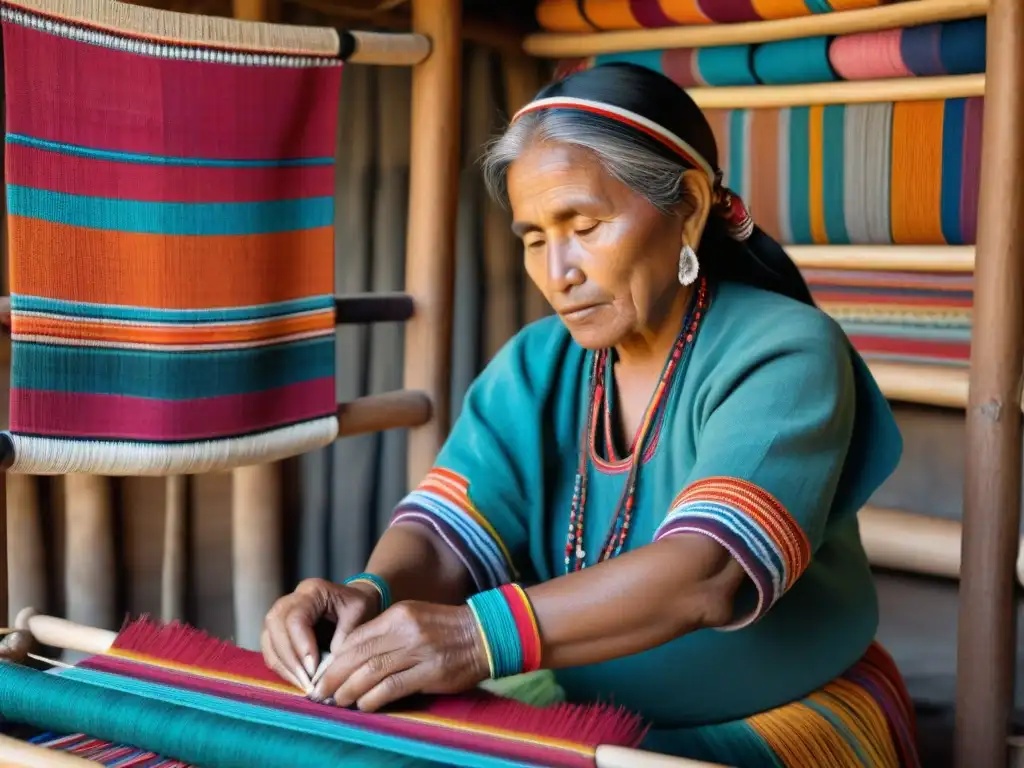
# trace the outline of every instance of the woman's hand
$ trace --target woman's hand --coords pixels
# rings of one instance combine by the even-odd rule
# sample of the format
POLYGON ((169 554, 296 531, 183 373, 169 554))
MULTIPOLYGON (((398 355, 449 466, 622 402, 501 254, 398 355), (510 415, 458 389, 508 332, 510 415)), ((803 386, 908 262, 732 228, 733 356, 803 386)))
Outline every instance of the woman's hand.
POLYGON ((320 654, 314 631, 316 624, 323 619, 337 624, 331 644, 331 653, 340 649, 351 631, 379 614, 380 596, 371 585, 356 582, 350 585, 339 585, 320 579, 308 579, 301 582, 294 592, 279 599, 268 612, 261 638, 261 648, 266 664, 278 674, 308 694, 312 689, 312 679, 317 668, 320 654))
POLYGON ((457 693, 470 689, 489 676, 489 666, 484 645, 471 610, 466 604, 457 607, 410 601, 396 604, 379 616, 351 632, 337 651, 332 651, 333 659, 315 686, 311 697, 315 700, 333 698, 336 705, 346 707, 355 704, 363 711, 374 711, 387 704, 416 693, 457 693))

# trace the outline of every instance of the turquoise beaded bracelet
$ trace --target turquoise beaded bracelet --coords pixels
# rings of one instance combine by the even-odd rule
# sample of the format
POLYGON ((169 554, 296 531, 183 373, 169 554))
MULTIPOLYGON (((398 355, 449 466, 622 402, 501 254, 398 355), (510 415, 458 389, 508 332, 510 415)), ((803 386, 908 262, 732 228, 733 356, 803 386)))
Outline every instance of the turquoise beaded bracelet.
POLYGON ((342 584, 349 585, 358 582, 368 583, 373 586, 379 595, 380 601, 380 611, 383 612, 389 608, 391 604, 391 598, 390 589, 386 581, 375 574, 364 572, 347 578, 342 584))

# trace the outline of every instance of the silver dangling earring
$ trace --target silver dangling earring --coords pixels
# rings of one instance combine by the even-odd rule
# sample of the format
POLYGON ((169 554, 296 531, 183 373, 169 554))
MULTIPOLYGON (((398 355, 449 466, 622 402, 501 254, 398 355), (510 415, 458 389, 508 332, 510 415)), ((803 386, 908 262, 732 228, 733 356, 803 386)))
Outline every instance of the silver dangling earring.
POLYGON ((695 282, 698 276, 699 270, 699 264, 695 251, 687 244, 682 247, 680 253, 678 271, 678 279, 680 283, 685 286, 689 286, 695 282))

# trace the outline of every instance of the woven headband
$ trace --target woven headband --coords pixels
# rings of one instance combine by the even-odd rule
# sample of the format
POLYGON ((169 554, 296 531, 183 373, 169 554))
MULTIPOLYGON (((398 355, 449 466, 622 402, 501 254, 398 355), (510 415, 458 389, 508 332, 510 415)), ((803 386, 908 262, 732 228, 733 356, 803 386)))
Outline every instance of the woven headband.
POLYGON ((673 152, 691 167, 703 171, 713 186, 715 198, 713 212, 725 221, 728 232, 733 239, 742 242, 750 237, 754 225, 748 209, 740 197, 723 185, 721 172, 713 168, 709 162, 686 141, 661 125, 629 110, 602 102, 570 97, 548 97, 535 100, 517 111, 510 122, 514 123, 525 114, 546 109, 574 109, 612 119, 648 136, 673 152))

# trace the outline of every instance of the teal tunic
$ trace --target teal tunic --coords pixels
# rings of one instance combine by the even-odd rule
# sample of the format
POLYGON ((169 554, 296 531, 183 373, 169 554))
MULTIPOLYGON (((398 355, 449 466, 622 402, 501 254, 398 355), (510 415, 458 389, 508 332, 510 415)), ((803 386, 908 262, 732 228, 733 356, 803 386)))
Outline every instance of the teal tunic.
MULTIPOLYGON (((672 752, 672 730, 736 720, 797 700, 839 676, 865 653, 877 630, 878 608, 868 562, 859 536, 856 512, 896 467, 902 443, 887 402, 838 325, 818 309, 751 287, 726 282, 713 288, 709 308, 644 455, 627 550, 638 549, 663 536, 686 532, 710 535, 728 548, 750 575, 729 628, 698 631, 645 652, 598 664, 556 671, 570 701, 612 701, 642 714, 652 723, 659 749, 672 752)), ((461 415, 428 478, 397 508, 394 520, 429 524, 458 552, 481 590, 512 580, 528 583, 562 576, 581 429, 587 410, 587 378, 592 354, 577 345, 556 316, 525 327, 490 363, 467 394, 461 415)), ((585 538, 588 565, 593 563, 606 536, 626 478, 626 464, 610 461, 601 440, 590 462, 585 538)))

